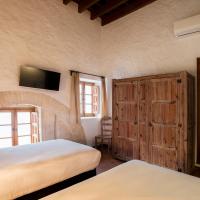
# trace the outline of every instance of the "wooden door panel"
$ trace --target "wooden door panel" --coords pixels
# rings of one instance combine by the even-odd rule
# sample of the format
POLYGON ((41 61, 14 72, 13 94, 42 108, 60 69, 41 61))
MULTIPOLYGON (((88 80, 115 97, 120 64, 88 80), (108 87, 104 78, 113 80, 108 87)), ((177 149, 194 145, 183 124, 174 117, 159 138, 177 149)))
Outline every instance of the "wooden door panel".
POLYGON ((115 127, 113 136, 114 140, 113 145, 114 151, 114 155, 119 158, 125 160, 127 160, 135 158, 139 158, 138 154, 139 150, 138 125, 138 85, 137 81, 133 81, 135 82, 124 82, 116 83, 114 87, 113 98, 113 114, 114 118, 113 122, 115 127))
POLYGON ((148 145, 149 135, 148 137, 149 133, 146 130, 146 124, 144 123, 145 124, 140 124, 139 126, 140 144, 139 142, 140 148, 140 159, 144 161, 148 161, 149 154, 149 150, 148 145))
POLYGON ((137 94, 138 96, 137 91, 137 84, 131 84, 127 85, 127 101, 132 101, 136 102, 137 100, 137 94))
POLYGON ((171 100, 169 101, 176 100, 177 96, 177 80, 176 78, 172 79, 162 78, 164 79, 157 79, 151 80, 150 88, 151 94, 151 100, 154 101, 154 100, 157 101, 165 100, 165 101, 169 100, 171 100))
POLYGON ((115 141, 115 144, 113 148, 114 155, 120 159, 128 161, 129 160, 135 159, 139 159, 139 153, 138 142, 133 142, 129 140, 121 138, 120 138, 115 141))
POLYGON ((118 120, 119 116, 118 112, 119 114, 119 106, 116 102, 114 103, 113 104, 113 111, 112 116, 113 120, 118 120))
POLYGON ((148 161, 149 157, 149 149, 148 145, 149 141, 148 124, 148 87, 148 81, 146 80, 139 82, 139 119, 139 135, 140 155, 140 159, 146 161, 148 161))
POLYGON ((151 161, 152 163, 157 165, 162 166, 164 167, 165 165, 164 157, 165 153, 164 149, 155 147, 156 146, 151 146, 151 161))
POLYGON ((165 148, 176 148, 178 140, 177 142, 177 128, 175 127, 167 127, 165 128, 161 128, 161 131, 163 139, 163 146, 165 146, 165 148))
POLYGON ((151 131, 150 133, 150 137, 151 145, 157 146, 158 148, 162 147, 163 143, 162 133, 161 133, 159 128, 161 127, 157 128, 154 126, 151 131))
POLYGON ((127 109, 126 107, 127 111, 127 120, 130 120, 132 124, 132 120, 135 124, 136 123, 138 122, 138 106, 137 101, 136 103, 128 104, 127 105, 127 109))
POLYGON ((118 131, 119 133, 119 125, 118 120, 114 120, 113 118, 113 124, 112 122, 113 129, 113 133, 115 133, 113 136, 113 138, 117 137, 119 135, 118 131))
POLYGON ((116 85, 116 93, 115 97, 117 102, 122 101, 124 101, 126 99, 127 93, 125 86, 126 85, 116 85))
POLYGON ((162 145, 165 148, 175 148, 177 145, 177 136, 176 127, 165 127, 159 126, 155 126, 152 128, 151 135, 151 143, 152 145, 156 145, 161 147, 162 145))
POLYGON ((137 124, 124 121, 119 121, 118 124, 119 124, 118 128, 119 126, 118 131, 118 136, 121 137, 129 139, 133 141, 133 140, 137 141, 138 139, 138 128, 137 124))
POLYGON ((123 158, 124 156, 124 139, 120 138, 114 138, 113 140, 114 144, 112 148, 113 154, 114 155, 119 158, 123 158))
POLYGON ((146 105, 147 107, 145 100, 143 103, 141 100, 139 107, 139 121, 145 123, 146 123, 147 111, 146 105))
POLYGON ((154 123, 167 124, 176 125, 177 121, 177 107, 176 102, 171 102, 173 103, 152 103, 152 122, 154 123))
POLYGON ((125 158, 126 160, 130 160, 134 158, 133 151, 134 153, 133 149, 133 145, 134 147, 133 143, 128 140, 125 140, 124 142, 124 146, 125 158))
POLYGON ((138 141, 138 124, 134 122, 132 123, 128 123, 128 124, 127 128, 128 126, 127 138, 133 140, 131 141, 135 140, 133 141, 138 141))
MULTIPOLYGON (((132 153, 133 151, 132 159, 139 159, 140 158, 139 153, 139 142, 137 141, 136 140, 133 144, 133 149, 132 153)), ((128 157, 128 159, 129 159, 129 158, 128 157)))
POLYGON ((126 160, 139 159, 139 145, 137 141, 135 142, 133 142, 129 140, 124 140, 123 146, 124 150, 123 148, 124 155, 123 156, 125 159, 126 160))
POLYGON ((125 104, 120 103, 119 105, 118 103, 118 119, 119 121, 124 120, 124 121, 127 120, 127 105, 125 104))
POLYGON ((178 165, 177 160, 177 152, 174 148, 174 151, 172 148, 171 150, 167 150, 165 153, 165 167, 170 168, 176 170, 178 165))
POLYGON ((146 124, 140 124, 139 127, 140 141, 141 142, 147 142, 148 138, 147 134, 148 136, 148 134, 146 130, 146 124))
POLYGON ((128 83, 121 83, 116 86, 116 95, 117 93, 116 97, 118 102, 129 101, 136 101, 137 99, 137 85, 133 83, 134 84, 128 83))
POLYGON ((177 77, 171 78, 155 79, 151 80, 149 86, 149 98, 150 96, 149 105, 149 128, 150 136, 149 141, 150 159, 152 163, 165 167, 176 169, 178 168, 177 160, 178 152, 178 129, 179 131, 178 124, 178 108, 179 110, 178 94, 177 77))
POLYGON ((141 142, 140 145, 140 160, 147 161, 148 161, 148 156, 149 152, 148 149, 148 145, 145 143, 141 142))
POLYGON ((145 101, 147 98, 147 81, 140 81, 139 88, 140 93, 139 98, 140 101, 145 101))
POLYGON ((172 169, 177 170, 177 154, 175 150, 165 150, 161 148, 160 149, 158 148, 152 147, 152 163, 160 166, 165 167, 172 169))
POLYGON ((128 134, 128 129, 127 122, 125 121, 119 121, 119 129, 118 136, 121 137, 126 138, 128 134))
POLYGON ((137 122, 138 111, 137 108, 138 110, 138 105, 135 103, 127 104, 129 103, 119 103, 118 106, 118 116, 119 120, 132 121, 137 122))

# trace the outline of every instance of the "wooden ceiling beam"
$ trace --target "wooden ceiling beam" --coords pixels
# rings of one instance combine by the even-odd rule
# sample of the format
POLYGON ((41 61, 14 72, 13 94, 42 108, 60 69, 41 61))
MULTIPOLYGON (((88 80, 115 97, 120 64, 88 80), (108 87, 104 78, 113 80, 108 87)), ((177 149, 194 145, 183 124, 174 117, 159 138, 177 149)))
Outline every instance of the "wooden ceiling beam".
POLYGON ((63 0, 63 4, 67 5, 68 3, 72 1, 73 0, 63 0))
POLYGON ((129 0, 109 0, 107 3, 101 6, 98 6, 98 7, 91 10, 91 18, 92 20, 96 19, 96 18, 101 16, 111 11, 124 3, 125 3, 129 0))
POLYGON ((99 0, 81 0, 80 2, 79 0, 78 8, 78 12, 81 13, 89 8, 93 5, 97 3, 99 0))
POLYGON ((123 4, 112 11, 108 13, 107 13, 101 17, 102 21, 102 26, 103 26, 113 21, 125 16, 126 15, 139 9, 157 0, 135 0, 133 1, 128 1, 127 3, 123 4))

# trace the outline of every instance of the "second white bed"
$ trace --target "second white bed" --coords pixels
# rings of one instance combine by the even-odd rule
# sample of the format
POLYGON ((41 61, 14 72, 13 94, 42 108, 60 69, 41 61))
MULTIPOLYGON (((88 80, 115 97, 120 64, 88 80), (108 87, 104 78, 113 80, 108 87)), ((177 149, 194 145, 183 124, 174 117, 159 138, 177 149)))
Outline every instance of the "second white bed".
POLYGON ((121 165, 101 174, 97 176, 92 178, 47 197, 43 200, 200 200, 200 179, 195 177, 153 165, 140 161, 134 160, 121 165))

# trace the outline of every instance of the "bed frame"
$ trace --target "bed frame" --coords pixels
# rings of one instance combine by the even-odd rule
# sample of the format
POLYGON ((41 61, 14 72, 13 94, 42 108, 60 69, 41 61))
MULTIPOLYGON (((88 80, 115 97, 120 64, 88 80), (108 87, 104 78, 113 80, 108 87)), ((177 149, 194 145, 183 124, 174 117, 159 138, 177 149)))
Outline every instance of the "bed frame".
POLYGON ((32 193, 25 195, 16 199, 17 200, 37 200, 46 196, 54 193, 71 186, 75 184, 85 180, 89 178, 94 177, 96 174, 96 169, 93 170, 89 171, 88 171, 73 177, 66 180, 50 186, 32 193))

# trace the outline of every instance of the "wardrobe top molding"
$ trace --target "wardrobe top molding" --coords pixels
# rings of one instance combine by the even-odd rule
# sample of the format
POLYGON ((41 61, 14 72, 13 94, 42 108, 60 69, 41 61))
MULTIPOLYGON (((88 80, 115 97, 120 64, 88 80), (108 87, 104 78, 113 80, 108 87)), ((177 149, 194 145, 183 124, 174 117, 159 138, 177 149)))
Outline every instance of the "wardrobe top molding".
POLYGON ((135 81, 150 79, 165 78, 176 77, 176 76, 180 78, 180 75, 185 76, 194 77, 191 74, 186 71, 180 71, 182 72, 172 73, 161 74, 153 75, 149 75, 134 77, 127 78, 117 79, 113 79, 113 82, 126 82, 126 81, 128 82, 132 80, 135 81))

